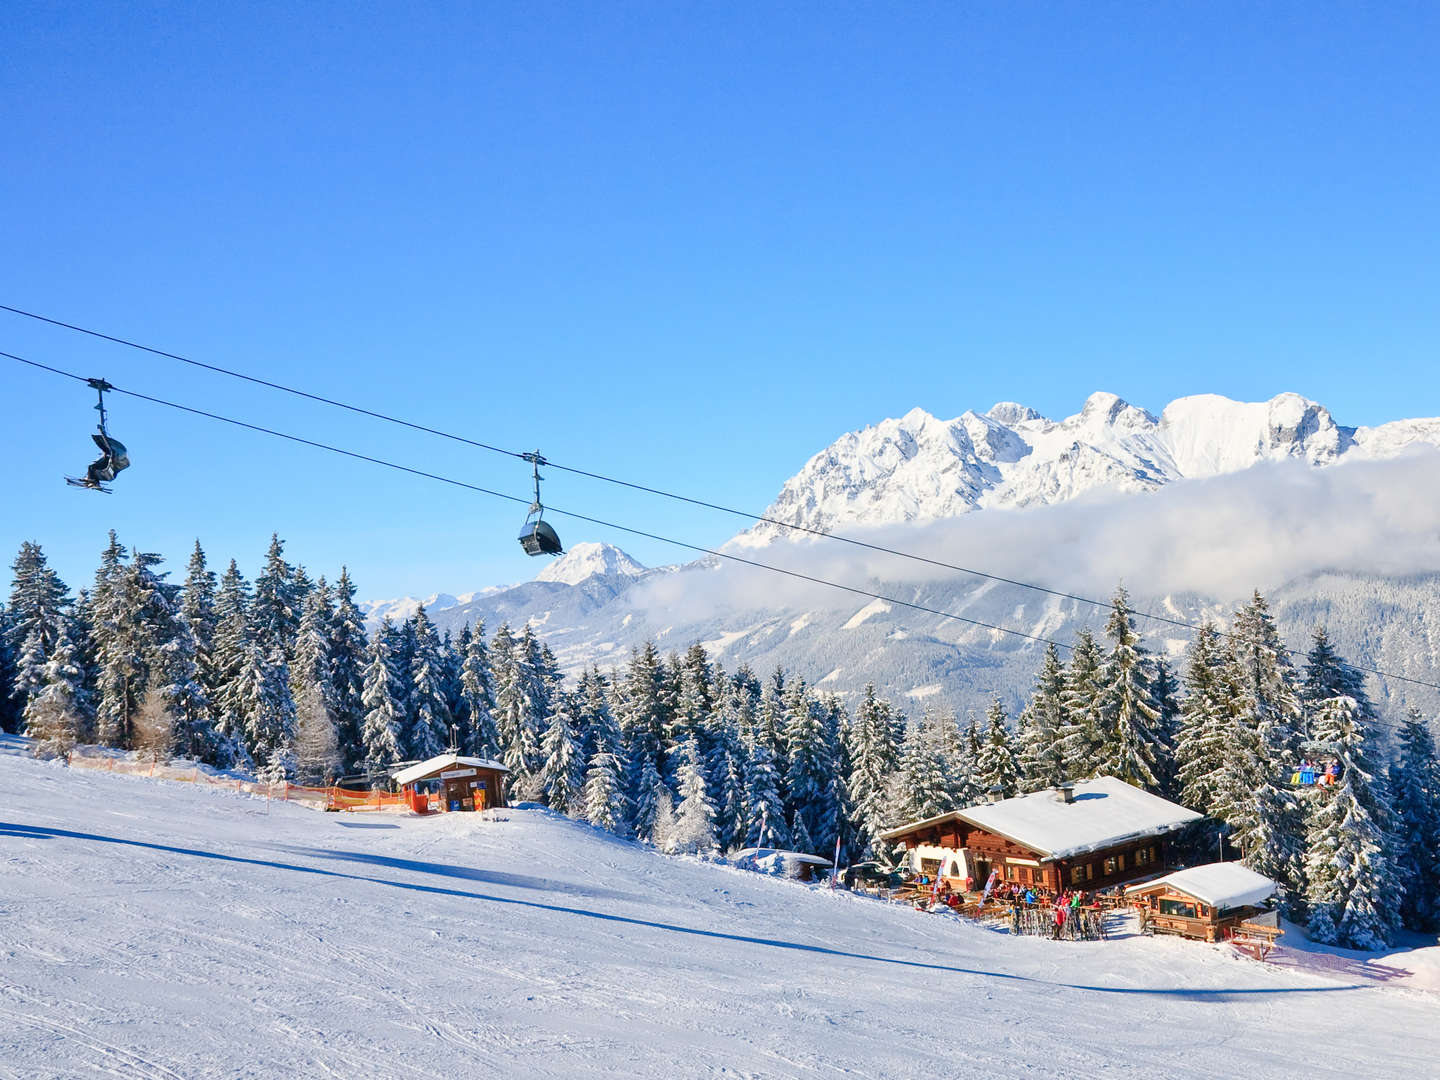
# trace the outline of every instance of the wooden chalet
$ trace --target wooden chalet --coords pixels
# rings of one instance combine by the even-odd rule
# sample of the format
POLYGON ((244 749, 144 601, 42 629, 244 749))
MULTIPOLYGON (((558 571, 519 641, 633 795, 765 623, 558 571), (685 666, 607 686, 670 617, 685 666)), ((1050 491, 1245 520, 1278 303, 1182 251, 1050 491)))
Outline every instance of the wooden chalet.
POLYGON ((412 810, 418 813, 437 811, 475 811, 506 806, 504 783, 508 768, 499 762, 462 756, 449 752, 399 770, 393 774, 393 781, 405 792, 412 810))
POLYGON ((1181 870, 1157 879, 1127 888, 1126 897, 1140 909, 1142 925, 1147 933, 1168 933, 1211 942, 1229 939, 1244 925, 1246 934, 1264 936, 1261 929, 1268 922, 1274 936, 1279 936, 1278 922, 1270 919, 1260 905, 1275 894, 1278 883, 1235 862, 1218 862, 1181 870))
POLYGON ((1057 892, 1073 888, 1097 890, 1156 875, 1170 868, 1169 835, 1200 819, 1201 815, 1112 777, 1100 777, 1014 798, 974 806, 887 831, 879 838, 908 848, 911 870, 945 879, 953 890, 979 891, 994 871, 998 882, 1031 885, 1057 892))

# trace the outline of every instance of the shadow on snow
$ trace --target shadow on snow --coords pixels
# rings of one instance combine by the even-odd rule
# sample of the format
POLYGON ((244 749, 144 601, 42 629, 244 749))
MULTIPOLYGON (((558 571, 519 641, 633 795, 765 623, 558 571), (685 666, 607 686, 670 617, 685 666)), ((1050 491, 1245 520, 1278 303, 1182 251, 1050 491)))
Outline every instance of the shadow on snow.
MULTIPOLYGON (((738 942, 764 947, 936 972, 949 973, 1119 995, 1156 995, 1219 1001, 1261 995, 1325 993, 1367 989, 1358 985, 1276 988, 1130 988, 1059 982, 1016 974, 853 952, 811 944, 708 930, 518 898, 502 897, 438 886, 344 873, 327 869, 48 827, 13 824, 0 821, 0 835, 29 839, 67 839, 119 845, 234 864, 258 866, 312 875, 376 884, 404 890, 527 908, 594 920, 648 928, 700 938, 738 942)), ((583 893, 582 887, 535 878, 394 858, 316 849, 313 853, 320 858, 337 859, 524 888, 583 893)), ((600 889, 590 895, 623 896, 600 889)), ((301 853, 310 853, 309 849, 289 849, 301 853)))

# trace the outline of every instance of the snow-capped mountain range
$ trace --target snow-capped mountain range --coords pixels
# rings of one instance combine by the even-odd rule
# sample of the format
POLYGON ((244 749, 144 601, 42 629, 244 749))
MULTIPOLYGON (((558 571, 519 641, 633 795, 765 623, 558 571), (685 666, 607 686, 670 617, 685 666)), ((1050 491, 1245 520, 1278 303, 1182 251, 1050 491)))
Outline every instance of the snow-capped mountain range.
MULTIPOLYGON (((1317 467, 1394 458, 1419 445, 1440 448, 1440 419, 1398 421, 1371 428, 1341 426, 1323 406, 1291 393, 1260 403, 1242 403, 1211 395, 1178 399, 1157 417, 1110 394, 1096 393, 1078 414, 1056 422, 1013 402, 944 422, 919 409, 839 438, 786 483, 765 517, 815 530, 863 534, 905 523, 928 529, 959 518, 990 531, 1014 515, 971 517, 980 510, 1026 511, 1069 502, 1080 508, 1098 497, 1143 513, 1175 513, 1167 500, 1206 478, 1245 473, 1264 463, 1295 461, 1317 467), (1145 494, 1166 491, 1153 505, 1145 494)), ((586 542, 546 566, 534 581, 457 596, 438 594, 425 603, 437 625, 457 631, 464 624, 532 623, 568 669, 624 662, 633 644, 654 639, 663 649, 681 649, 698 640, 729 668, 745 661, 760 671, 781 663, 826 690, 848 696, 870 681, 899 703, 975 706, 997 693, 1017 703, 1031 679, 1039 645, 883 602, 791 596, 779 590, 720 584, 715 560, 648 570, 613 545, 586 542)), ((1305 647, 1311 628, 1324 622, 1350 658, 1429 679, 1440 670, 1440 576, 1440 548, 1422 523, 1421 558, 1394 571, 1315 561, 1294 575, 1252 582, 1268 591, 1291 646, 1305 647)), ((1104 614, 1082 604, 957 574, 924 581, 866 581, 883 594, 1064 642, 1084 625, 1099 630, 1104 614)), ((1189 620, 1226 615, 1252 586, 1220 593, 1170 585, 1134 596, 1137 606, 1189 620)), ((820 543, 777 525, 763 523, 731 540, 729 547, 761 561, 812 560, 781 539, 820 543)), ((1164 534, 1161 561, 1211 555, 1228 542, 1164 534)), ((369 619, 408 617, 420 602, 409 598, 370 606, 369 619)), ((1134 581, 1128 556, 1093 588, 1105 595, 1119 577, 1134 581)), ((1170 631, 1151 646, 1178 655, 1186 639, 1170 631)), ((1282 534, 1300 510, 1287 503, 1274 510, 1282 534)), ((836 567, 826 571, 853 582, 865 571, 836 567)), ((1045 578, 1049 567, 1032 565, 1022 576, 1045 578)), ((1142 632, 1166 634, 1165 627, 1141 624, 1142 632)), ((1417 466, 1422 476, 1437 473, 1426 460, 1417 466)), ((1368 475, 1349 483, 1365 490, 1368 475)), ((1199 487, 1201 505, 1214 494, 1199 487)))
MULTIPOLYGON (((1321 466, 1355 457, 1390 457, 1417 441, 1440 446, 1440 419, 1399 421, 1372 428, 1339 426, 1325 407, 1291 392, 1261 403, 1240 403, 1215 395, 1186 396, 1171 403, 1158 418, 1110 393, 1092 394, 1080 412, 1057 423, 1018 403, 1001 402, 982 415, 969 410, 954 420, 940 420, 921 409, 844 436, 813 457, 785 486, 764 517, 808 529, 830 531, 845 525, 878 525, 953 517, 986 508, 1019 508, 1059 503, 1093 491, 1142 494, 1175 481, 1236 472, 1268 460, 1299 459, 1321 466)), ((794 531, 763 522, 736 539, 745 546, 763 545, 794 531)))

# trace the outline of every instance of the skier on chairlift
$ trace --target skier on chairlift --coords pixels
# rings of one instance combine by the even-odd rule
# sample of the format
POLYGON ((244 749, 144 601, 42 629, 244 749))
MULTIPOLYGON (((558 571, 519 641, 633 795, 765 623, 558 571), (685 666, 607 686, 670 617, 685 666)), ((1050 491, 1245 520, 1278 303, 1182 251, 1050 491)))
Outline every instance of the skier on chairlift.
POLYGON ((103 486, 105 482, 113 481, 118 474, 130 465, 127 448, 120 441, 111 437, 106 428, 106 412, 104 404, 104 392, 114 387, 103 379, 88 379, 87 383, 98 392, 99 401, 95 408, 101 414, 97 432, 90 435, 101 452, 101 457, 88 466, 84 478, 66 477, 67 483, 73 486, 109 493, 109 489, 103 486))

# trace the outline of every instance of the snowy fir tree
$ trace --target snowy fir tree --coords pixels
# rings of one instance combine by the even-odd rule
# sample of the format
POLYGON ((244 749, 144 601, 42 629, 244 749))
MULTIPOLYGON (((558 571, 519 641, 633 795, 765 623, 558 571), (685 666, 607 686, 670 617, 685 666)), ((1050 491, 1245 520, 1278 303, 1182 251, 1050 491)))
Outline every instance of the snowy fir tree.
POLYGON ((24 734, 35 741, 31 751, 38 759, 67 758, 73 748, 84 737, 86 712, 84 701, 86 693, 83 683, 83 671, 78 661, 76 648, 63 627, 44 668, 41 690, 28 699, 24 713, 24 734))
POLYGON ((1256 591, 1250 604, 1237 613, 1229 636, 1230 671, 1237 699, 1239 724, 1245 734, 1229 752, 1239 759, 1235 773, 1242 786, 1221 798, 1231 803, 1233 838, 1247 866, 1279 882, 1286 910, 1298 915, 1302 910, 1302 817, 1288 782, 1300 737, 1301 707, 1291 663, 1264 598, 1256 591))
POLYGON ((281 643, 273 643, 268 654, 262 654, 258 643, 252 641, 240 682, 241 705, 248 752, 256 764, 258 777, 272 783, 293 779, 295 772, 294 742, 296 731, 295 707, 289 684, 289 669, 281 643))
POLYGON ((209 568, 204 550, 197 538, 189 561, 181 598, 181 612, 189 626, 195 643, 196 677, 210 702, 218 700, 221 685, 215 657, 215 642, 218 625, 216 602, 217 577, 209 568))
POLYGON ((894 716, 888 704, 878 698, 873 684, 866 686, 850 729, 852 766, 848 781, 848 792, 860 845, 865 850, 875 851, 879 835, 893 824, 890 803, 890 781, 899 763, 894 716))
POLYGON ((946 752, 944 737, 946 721, 927 715, 908 729, 901 747, 899 767, 892 799, 894 803, 893 818, 900 821, 924 820, 959 808, 956 774, 946 752))
POLYGON ((422 604, 410 622, 413 631, 410 667, 410 725, 406 735, 405 749, 407 756, 416 760, 426 760, 444 751, 451 742, 451 726, 453 722, 446 685, 446 674, 440 639, 422 604))
POLYGON ((794 849, 814 854, 827 853, 833 848, 839 824, 839 784, 830 736, 826 729, 823 712, 802 680, 794 679, 787 700, 787 719, 785 734, 788 753, 785 781, 790 839, 794 849))
POLYGON ((462 698, 465 704, 467 731, 467 743, 470 753, 488 759, 498 759, 502 756, 500 735, 495 718, 495 703, 491 682, 492 669, 482 622, 474 631, 465 649, 465 655, 461 673, 462 698))
POLYGON ((373 636, 364 673, 362 704, 366 711, 362 722, 363 770, 370 777, 377 778, 385 775, 387 769, 402 758, 401 741, 404 732, 405 716, 403 703, 397 696, 397 683, 391 651, 391 627, 387 616, 378 632, 373 636))
POLYGON ((1235 776, 1235 749, 1241 742, 1241 734, 1234 713, 1234 699, 1227 682, 1227 659, 1219 633, 1209 622, 1202 625, 1190 649, 1185 674, 1186 695, 1180 711, 1175 750, 1176 778, 1179 799, 1185 806, 1203 813, 1213 813, 1219 805, 1222 789, 1230 796, 1242 792, 1247 777, 1235 776))
POLYGON ((233 558, 222 576, 216 598, 216 624, 213 648, 215 686, 212 691, 217 732, 242 755, 237 764, 243 764, 248 755, 246 740, 241 680, 250 651, 249 589, 233 558))
POLYGON ((596 826, 622 835, 627 832, 628 816, 623 784, 623 769, 619 758, 611 750, 600 750, 591 757, 583 791, 583 812, 585 820, 596 826))
POLYGON ((1401 909, 1405 924, 1417 930, 1432 932, 1440 928, 1440 766, 1437 762, 1434 739, 1419 710, 1411 707, 1396 737, 1397 750, 1389 775, 1393 812, 1397 841, 1396 866, 1404 892, 1401 909))
POLYGON ((293 642, 301 616, 300 586, 294 568, 283 559, 284 546, 278 535, 272 534, 263 572, 255 578, 253 598, 250 608, 252 636, 262 655, 270 656, 277 648, 288 651, 293 642))
POLYGON ((987 713, 987 726, 985 742, 980 752, 976 770, 978 783, 987 794, 995 794, 1002 798, 1012 798, 1018 793, 1019 781, 1017 765, 1009 731, 1007 715, 1002 701, 996 696, 987 713))
POLYGON ((790 840, 775 760, 767 740, 756 737, 749 748, 744 781, 746 813, 746 830, 744 847, 790 849, 790 840))
POLYGON ((338 738, 344 760, 342 768, 348 771, 360 767, 365 757, 363 739, 361 735, 366 709, 363 702, 363 692, 368 644, 362 617, 354 602, 355 586, 343 566, 333 591, 334 608, 329 631, 329 653, 331 669, 332 704, 338 738))
POLYGON ((1156 792, 1160 786, 1159 777, 1167 771, 1161 763, 1164 749, 1156 732, 1162 715, 1154 697, 1152 677, 1148 669, 1148 657, 1141 646, 1131 618, 1128 595, 1122 585, 1112 601, 1112 612, 1104 632, 1113 645, 1101 671, 1101 743, 1096 769, 1099 774, 1114 776, 1137 787, 1156 792))
POLYGON ((1035 687, 1030 700, 1020 715, 1016 751, 1017 764, 1021 777, 1020 791, 1028 793, 1054 787, 1066 779, 1067 771, 1065 762, 1060 752, 1060 736, 1065 720, 1064 696, 1065 688, 1065 674, 1056 646, 1052 641, 1046 648, 1041 668, 1036 675, 1035 687))
POLYGON ((333 719, 336 696, 333 680, 330 651, 331 645, 330 631, 334 614, 330 591, 323 578, 311 589, 302 604, 302 612, 293 647, 290 674, 292 695, 298 703, 301 693, 314 689, 333 719))
POLYGON ((696 854, 714 854, 718 849, 714 826, 714 809, 708 796, 700 750, 694 737, 687 736, 677 748, 675 754, 680 801, 668 839, 667 850, 679 853, 696 854))
POLYGON ((39 544, 27 541, 22 544, 13 566, 14 577, 8 610, 6 634, 10 655, 13 659, 10 693, 14 707, 22 713, 31 696, 39 692, 44 684, 44 669, 68 621, 70 603, 66 586, 49 566, 39 544))
POLYGON ((1063 715, 1058 744, 1058 753, 1066 768, 1066 780, 1084 779, 1097 774, 1104 743, 1102 672, 1102 653, 1089 630, 1080 630, 1065 675, 1065 684, 1061 696, 1063 715))
POLYGON ((546 720, 541 745, 543 764, 539 773, 540 788, 545 802, 550 808, 564 814, 577 815, 581 810, 581 791, 584 781, 584 764, 574 732, 572 716, 568 708, 568 701, 561 700, 555 710, 546 720))
POLYGON ((1401 887, 1393 856, 1395 842, 1386 830, 1388 804, 1386 788, 1371 759, 1370 738, 1359 701, 1341 694, 1319 704, 1313 722, 1313 741, 1339 762, 1340 776, 1334 787, 1313 790, 1305 867, 1310 918, 1309 933, 1314 940, 1359 949, 1379 949, 1392 942, 1399 923, 1401 887))

